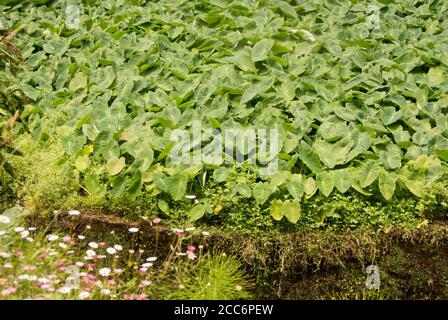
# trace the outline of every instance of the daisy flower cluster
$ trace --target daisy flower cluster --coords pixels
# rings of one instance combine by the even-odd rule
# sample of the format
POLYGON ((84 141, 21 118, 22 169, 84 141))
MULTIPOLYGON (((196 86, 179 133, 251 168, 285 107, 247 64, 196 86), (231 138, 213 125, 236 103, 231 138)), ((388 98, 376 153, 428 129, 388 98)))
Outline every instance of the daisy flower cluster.
MULTIPOLYGON (((9 217, 0 214, 0 299, 117 299, 134 300, 155 299, 154 293, 155 283, 164 277, 162 265, 172 267, 176 263, 182 263, 176 257, 184 257, 185 261, 195 261, 204 245, 193 244, 192 236, 198 234, 193 227, 173 230, 178 243, 163 260, 151 249, 135 245, 135 240, 142 232, 137 226, 122 230, 124 241, 113 231, 107 234, 98 234, 88 225, 82 234, 71 234, 44 230, 37 226, 13 225, 9 217)), ((67 215, 74 218, 82 214, 78 210, 70 210, 67 215)), ((210 233, 202 232, 201 236, 203 240, 210 233)), ((155 223, 161 223, 158 218, 155 223)))

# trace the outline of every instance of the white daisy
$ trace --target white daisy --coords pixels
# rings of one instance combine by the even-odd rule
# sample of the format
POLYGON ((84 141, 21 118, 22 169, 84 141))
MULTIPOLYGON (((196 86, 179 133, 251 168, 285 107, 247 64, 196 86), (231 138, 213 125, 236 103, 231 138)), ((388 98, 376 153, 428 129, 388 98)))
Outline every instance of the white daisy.
POLYGON ((59 239, 59 236, 55 235, 51 234, 53 235, 49 235, 47 238, 47 240, 51 242, 51 241, 55 241, 55 240, 59 239))
POLYGON ((101 276, 108 277, 110 275, 111 269, 107 268, 101 268, 99 271, 99 273, 101 276))
POLYGON ((108 289, 102 289, 101 292, 101 294, 105 295, 109 295, 111 291, 108 289))
POLYGON ((9 224, 11 222, 10 218, 4 215, 0 215, 0 223, 5 224, 9 224))
POLYGON ((116 253, 118 251, 114 248, 110 247, 106 249, 106 251, 107 253, 112 255, 116 253))
POLYGON ((67 249, 68 246, 64 243, 61 242, 58 244, 60 248, 65 249, 67 249))
POLYGON ((20 233, 20 234, 22 238, 24 238, 29 237, 27 236, 31 233, 27 230, 25 230, 20 233))
POLYGON ((57 291, 62 294, 69 294, 71 292, 72 288, 70 287, 65 286, 60 288, 57 291))
POLYGON ((96 253, 94 250, 90 250, 90 249, 86 251, 87 256, 89 257, 93 257, 97 254, 96 253))
POLYGON ((78 298, 83 300, 84 299, 85 299, 89 298, 90 294, 89 292, 85 291, 81 291, 78 296, 78 298))
POLYGON ((94 242, 90 242, 88 245, 90 245, 88 246, 94 249, 97 249, 98 248, 98 244, 94 242))
POLYGON ((128 231, 132 233, 135 233, 139 231, 139 229, 134 227, 133 228, 129 228, 128 231))
POLYGON ((71 210, 67 213, 71 216, 76 216, 80 215, 80 212, 77 210, 71 210))

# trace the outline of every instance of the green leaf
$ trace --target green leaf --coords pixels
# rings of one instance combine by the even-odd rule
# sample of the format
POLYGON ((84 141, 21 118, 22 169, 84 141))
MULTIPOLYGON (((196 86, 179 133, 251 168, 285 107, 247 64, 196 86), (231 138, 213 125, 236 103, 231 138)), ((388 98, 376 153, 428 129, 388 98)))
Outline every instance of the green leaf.
POLYGON ((330 169, 334 168, 336 165, 341 164, 345 162, 348 154, 355 142, 348 137, 342 139, 335 143, 329 143, 321 139, 316 140, 313 146, 314 149, 318 155, 320 160, 330 169))
POLYGON ((400 167, 401 165, 401 152, 400 148, 395 145, 391 144, 390 144, 386 147, 386 151, 380 151, 379 156, 380 159, 386 168, 391 169, 396 169, 400 167))
POLYGON ((395 174, 382 171, 379 176, 378 184, 379 188, 380 191, 384 198, 388 201, 391 199, 395 191, 397 178, 396 178, 395 174))
POLYGON ((327 197, 330 195, 334 188, 334 176, 333 172, 322 171, 322 172, 317 173, 317 184, 318 188, 325 197, 327 197))
POLYGON ((308 196, 312 196, 317 190, 317 186, 316 182, 312 177, 308 177, 305 182, 304 186, 304 190, 305 192, 308 196))
POLYGON ((304 141, 302 141, 300 146, 299 147, 298 154, 301 161, 310 169, 315 172, 322 170, 322 165, 317 154, 314 152, 312 148, 307 145, 304 141))
POLYGON ((174 175, 169 178, 168 185, 169 189, 168 191, 171 195, 175 201, 182 199, 185 195, 188 179, 187 175, 183 173, 175 173, 174 175))
POLYGON ((273 200, 270 207, 270 213, 273 218, 278 221, 279 221, 283 218, 284 214, 283 209, 283 202, 280 200, 273 200))
POLYGON ((229 173, 227 168, 223 167, 219 167, 213 171, 213 179, 217 182, 224 182, 227 178, 229 173))
POLYGON ((73 133, 62 137, 61 142, 61 143, 65 150, 69 155, 72 155, 78 151, 82 149, 82 148, 86 142, 86 137, 82 135, 77 135, 73 133))
POLYGON ((157 204, 159 209, 164 213, 168 215, 170 214, 170 209, 168 203, 163 200, 159 200, 157 204))
POLYGON ((395 108, 393 107, 384 107, 381 112, 381 119, 384 125, 389 125, 397 121, 401 118, 402 112, 400 111, 397 112, 395 108))
POLYGON ((266 59, 274 43, 274 41, 270 39, 263 39, 256 43, 253 47, 251 51, 251 58, 253 62, 261 61, 266 59))
POLYGON ((334 170, 334 182, 335 186, 339 192, 344 193, 350 189, 352 182, 352 173, 350 169, 347 168, 345 169, 334 170))
POLYGON ((76 161, 75 162, 75 166, 77 170, 81 172, 84 172, 88 169, 90 165, 90 161, 88 156, 84 156, 80 157, 77 157, 76 161))
POLYGON ((427 76, 428 82, 431 86, 435 87, 438 86, 443 83, 446 79, 444 69, 443 67, 434 67, 430 68, 428 73, 427 76))
POLYGON ((359 182, 359 185, 363 188, 365 188, 373 183, 378 178, 380 171, 380 169, 378 165, 375 161, 367 161, 367 162, 363 164, 361 168, 358 171, 357 178, 359 182))
POLYGON ((71 91, 75 91, 79 89, 84 88, 87 86, 87 76, 82 72, 78 72, 72 79, 70 82, 69 86, 69 90, 71 91))
POLYGON ((254 72, 256 69, 254 64, 251 58, 251 54, 245 50, 235 51, 233 58, 232 56, 232 61, 237 67, 246 72, 254 72))
POLYGON ((135 173, 131 179, 128 189, 127 188, 128 195, 131 200, 135 200, 135 199, 140 192, 141 191, 142 183, 142 175, 139 171, 135 173))
POLYGON ((272 3, 276 6, 284 13, 290 17, 293 18, 297 19, 297 14, 293 6, 291 6, 288 2, 281 0, 276 0, 272 3))
POLYGON ((301 215, 301 209, 300 205, 298 201, 285 201, 283 204, 282 208, 285 216, 291 223, 296 224, 299 219, 301 215))
POLYGON ((199 204, 192 208, 189 213, 189 217, 191 221, 196 221, 203 217, 206 211, 206 206, 201 204, 199 204))
POLYGON ((302 197, 304 193, 303 177, 299 174, 294 174, 287 180, 286 185, 289 192, 296 200, 300 200, 302 197))
POLYGON ((258 203, 263 204, 265 203, 270 196, 275 190, 270 184, 265 182, 266 183, 259 183, 255 184, 255 185, 252 192, 254 197, 258 203))
POLYGON ((399 176, 400 179, 411 193, 418 197, 422 197, 424 193, 424 182, 422 181, 417 180, 409 179, 403 176, 399 176))
POLYGON ((246 198, 250 198, 252 196, 252 192, 250 186, 247 184, 240 184, 236 185, 232 193, 234 194, 238 194, 237 193, 246 198))
POLYGON ((158 189, 165 192, 169 192, 170 187, 169 183, 168 178, 165 174, 158 172, 157 172, 153 174, 152 178, 154 183, 158 189))
POLYGON ((355 129, 352 133, 352 139, 354 143, 352 148, 348 154, 346 158, 345 163, 349 162, 350 161, 359 155, 367 151, 370 147, 372 143, 372 139, 369 133, 367 132, 361 132, 355 129))
POLYGON ((108 172, 111 176, 114 176, 118 174, 122 171, 125 166, 125 158, 121 157, 119 158, 111 159, 107 162, 106 167, 106 168, 108 172))
POLYGON ((274 84, 274 78, 270 77, 261 81, 256 84, 251 86, 246 90, 245 91, 241 98, 241 103, 246 103, 254 98, 254 97, 267 90, 274 84))

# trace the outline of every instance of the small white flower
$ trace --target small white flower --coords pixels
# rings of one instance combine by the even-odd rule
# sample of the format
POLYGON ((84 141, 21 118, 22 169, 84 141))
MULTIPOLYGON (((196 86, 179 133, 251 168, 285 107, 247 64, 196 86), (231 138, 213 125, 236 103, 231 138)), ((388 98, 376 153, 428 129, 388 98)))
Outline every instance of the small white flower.
POLYGON ((81 213, 77 210, 71 210, 67 213, 71 216, 79 216, 80 214, 81 213))
POLYGON ((69 294, 71 292, 72 288, 70 287, 65 286, 60 288, 57 291, 62 294, 69 294))
POLYGON ((80 240, 84 240, 85 238, 86 237, 82 235, 78 235, 78 237, 80 240))
POLYGON ((186 287, 184 285, 180 284, 179 287, 179 289, 183 289, 186 287))
POLYGON ((10 218, 4 215, 0 215, 0 223, 5 224, 9 224, 11 222, 10 218))
POLYGON ((110 275, 111 269, 109 268, 101 268, 99 271, 99 273, 101 276, 108 277, 110 275))
POLYGON ((206 231, 202 231, 202 235, 207 236, 211 235, 210 234, 210 233, 206 231))
POLYGON ((0 252, 0 257, 5 258, 9 258, 11 256, 10 253, 6 252, 0 252))
POLYGON ((108 289, 102 289, 101 292, 101 294, 106 295, 110 295, 110 292, 112 292, 108 289))
POLYGON ((31 237, 26 237, 25 240, 27 240, 28 242, 32 242, 35 240, 31 237))
POLYGON ((186 230, 184 231, 190 232, 195 230, 197 228, 193 227, 189 227, 184 229, 186 230))
POLYGON ((89 298, 90 294, 89 292, 85 291, 81 291, 78 296, 79 299, 85 299, 89 298))
POLYGON ((106 251, 107 253, 112 255, 116 253, 118 251, 114 248, 110 247, 106 249, 106 251))
POLYGON ((97 254, 96 253, 94 250, 90 250, 90 249, 86 251, 87 256, 89 257, 93 257, 97 254))
POLYGON ((94 242, 91 242, 87 245, 89 245, 89 247, 96 249, 98 248, 98 244, 94 242))
POLYGON ((4 266, 4 268, 11 269, 13 268, 13 265, 10 263, 5 263, 4 266))
POLYGON ((48 283, 49 281, 49 279, 45 277, 42 277, 38 279, 39 282, 44 283, 48 283))
POLYGON ((26 229, 22 227, 16 227, 15 229, 14 227, 14 231, 17 233, 20 233, 24 231, 26 229))
POLYGON ((25 274, 21 275, 17 278, 20 280, 29 280, 29 275, 25 274))
POLYGON ((64 243, 61 242, 58 244, 60 248, 65 249, 67 249, 68 246, 64 243))
POLYGON ((30 231, 34 231, 38 229, 35 227, 29 227, 28 230, 30 231))
POLYGON ((121 245, 115 244, 114 247, 117 251, 119 251, 123 250, 123 247, 121 245))
POLYGON ((51 234, 53 235, 49 235, 47 238, 47 240, 51 242, 51 241, 55 241, 55 240, 59 239, 59 236, 55 235, 51 234))
POLYGON ((181 252, 177 252, 176 255, 179 256, 185 256, 188 254, 181 252))
POLYGON ((146 263, 142 264, 143 269, 144 268, 148 268, 152 266, 154 264, 147 262, 149 263, 146 263))
POLYGON ((190 199, 191 200, 196 199, 196 195, 186 195, 185 197, 186 199, 190 199))
POLYGON ((128 231, 132 233, 135 233, 139 231, 139 229, 134 227, 133 228, 129 228, 128 231))
POLYGON ((0 231, 0 237, 4 236, 6 233, 5 231, 0 231))
POLYGON ((75 265, 79 267, 83 267, 84 265, 84 263, 82 262, 76 262, 75 265))
POLYGON ((20 233, 20 234, 22 238, 24 238, 29 237, 27 236, 31 233, 27 230, 23 231, 20 233))
POLYGON ((145 260, 148 262, 153 262, 157 260, 157 257, 150 257, 145 260))
POLYGON ((235 288, 236 291, 241 291, 242 289, 242 287, 240 285, 236 285, 235 288))
POLYGON ((33 275, 32 274, 29 278, 30 281, 34 281, 37 280, 37 276, 33 275))

